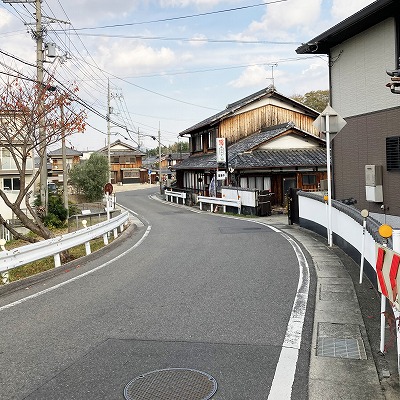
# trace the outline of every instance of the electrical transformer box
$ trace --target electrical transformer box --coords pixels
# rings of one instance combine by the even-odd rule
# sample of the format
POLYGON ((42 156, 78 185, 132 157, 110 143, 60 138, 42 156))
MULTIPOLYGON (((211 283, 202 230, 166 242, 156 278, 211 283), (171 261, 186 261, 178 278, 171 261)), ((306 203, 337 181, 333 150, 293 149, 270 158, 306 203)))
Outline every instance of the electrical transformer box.
POLYGON ((381 185, 382 185, 382 174, 383 170, 382 166, 378 165, 365 165, 365 172, 366 186, 370 186, 375 187, 381 185))
POLYGON ((366 196, 366 201, 373 202, 379 202, 377 203, 383 202, 383 167, 379 165, 365 165, 365 178, 366 186, 365 184, 366 196))

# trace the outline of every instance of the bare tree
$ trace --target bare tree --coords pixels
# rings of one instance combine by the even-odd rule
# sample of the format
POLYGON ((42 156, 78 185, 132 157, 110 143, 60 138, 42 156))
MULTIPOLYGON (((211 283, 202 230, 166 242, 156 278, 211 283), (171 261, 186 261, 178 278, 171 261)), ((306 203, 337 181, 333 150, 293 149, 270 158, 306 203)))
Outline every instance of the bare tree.
MULTIPOLYGON (((48 146, 61 140, 63 135, 67 136, 77 132, 84 132, 86 115, 82 109, 76 110, 74 106, 74 98, 78 89, 76 84, 62 90, 57 90, 49 81, 42 85, 38 85, 34 80, 16 79, 10 79, 0 87, 0 150, 9 157, 14 169, 18 170, 20 183, 19 192, 16 198, 11 199, 0 186, 0 197, 25 227, 40 237, 47 239, 53 236, 52 232, 44 225, 37 211, 31 204, 31 196, 34 190, 34 186, 39 176, 43 163, 47 163, 46 150, 48 146), (34 158, 36 154, 40 160, 39 166, 35 171, 34 158), (45 134, 39 134, 40 123, 45 134), (63 108, 64 118, 60 118, 61 107, 63 108)), ((15 237, 31 242, 38 240, 15 231, 0 214, 0 223, 12 232, 15 237)))

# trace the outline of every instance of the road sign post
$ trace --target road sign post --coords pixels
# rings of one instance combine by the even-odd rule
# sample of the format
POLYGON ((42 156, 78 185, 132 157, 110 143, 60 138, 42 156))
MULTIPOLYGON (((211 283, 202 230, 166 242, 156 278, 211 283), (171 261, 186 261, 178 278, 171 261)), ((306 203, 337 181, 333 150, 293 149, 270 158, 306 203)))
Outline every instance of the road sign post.
POLYGON ((321 132, 326 134, 326 147, 327 163, 328 203, 328 219, 327 223, 328 231, 327 239, 330 247, 333 243, 332 238, 332 198, 331 165, 331 134, 335 134, 340 132, 346 124, 346 122, 329 104, 325 109, 314 122, 313 125, 321 132))

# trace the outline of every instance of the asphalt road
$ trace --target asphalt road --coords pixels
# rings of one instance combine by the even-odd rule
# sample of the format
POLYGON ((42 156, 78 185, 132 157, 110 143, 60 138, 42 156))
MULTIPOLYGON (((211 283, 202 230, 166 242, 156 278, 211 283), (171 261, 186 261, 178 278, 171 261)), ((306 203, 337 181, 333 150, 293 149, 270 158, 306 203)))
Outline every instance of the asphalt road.
MULTIPOLYGON (((219 388, 212 400, 267 399, 272 387, 284 394, 269 398, 284 399, 288 391, 282 371, 290 377, 290 363, 282 354, 282 345, 299 325, 289 326, 298 288, 300 265, 293 244, 281 233, 269 227, 242 219, 226 218, 208 213, 196 213, 149 198, 154 191, 153 189, 119 193, 118 201, 136 213, 143 225, 117 247, 102 257, 36 285, 0 297, 0 399, 124 399, 124 387, 135 378, 152 371, 170 368, 185 368, 204 372, 215 378, 219 388), (281 376, 276 372, 278 362, 281 376)), ((291 399, 307 399, 308 372, 313 306, 309 299, 297 360, 294 364, 295 372, 291 399)), ((309 298, 314 298, 314 285, 311 279, 309 298)), ((171 385, 180 377, 173 376, 171 385)))

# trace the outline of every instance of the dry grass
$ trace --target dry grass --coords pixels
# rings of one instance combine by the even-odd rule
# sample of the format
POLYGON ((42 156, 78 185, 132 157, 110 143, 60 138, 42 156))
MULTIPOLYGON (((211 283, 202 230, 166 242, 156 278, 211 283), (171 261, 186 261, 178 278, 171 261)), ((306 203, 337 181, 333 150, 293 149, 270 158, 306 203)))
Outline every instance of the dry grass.
MULTIPOLYGON (((13 269, 9 271, 9 278, 10 282, 16 281, 48 270, 54 268, 54 257, 47 257, 13 269)), ((86 255, 85 245, 81 244, 68 250, 68 261, 78 259, 86 255)), ((104 247, 104 242, 102 237, 90 241, 91 251, 94 252, 104 247)), ((7 251, 27 244, 26 242, 19 240, 14 240, 7 243, 7 251)), ((114 240, 113 236, 111 235, 109 239, 109 244, 114 240)), ((54 234, 59 235, 67 232, 64 232, 59 231, 54 234)), ((0 285, 4 284, 0 279, 0 285)))

